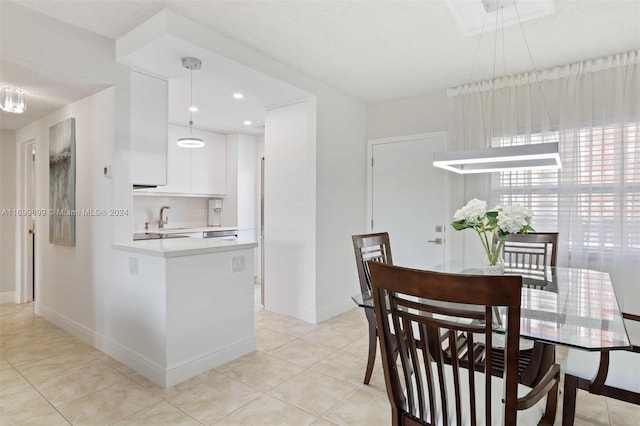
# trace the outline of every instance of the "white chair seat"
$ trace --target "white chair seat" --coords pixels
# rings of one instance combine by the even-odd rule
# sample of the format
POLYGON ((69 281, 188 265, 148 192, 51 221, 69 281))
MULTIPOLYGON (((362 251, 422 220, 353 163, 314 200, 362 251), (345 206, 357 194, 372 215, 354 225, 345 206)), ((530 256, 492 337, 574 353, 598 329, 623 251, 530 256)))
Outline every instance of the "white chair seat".
MULTIPOLYGON (((505 338, 504 334, 494 332, 492 338, 492 346, 495 348, 505 348, 505 338)), ((520 351, 533 349, 534 343, 532 340, 523 339, 519 339, 519 349, 520 351)), ((485 337, 483 334, 479 334, 475 333, 473 338, 475 343, 481 344, 485 344, 485 337)), ((419 335, 420 336, 418 327, 416 323, 413 323, 412 326, 413 330, 413 334, 416 339, 419 339, 419 335)), ((389 323, 391 332, 395 335, 395 330, 391 315, 392 314, 388 314, 389 323)), ((439 317, 444 317, 439 315, 433 315, 437 318, 439 317)))
MULTIPOLYGON (((604 385, 630 391, 640 394, 640 354, 628 351, 610 351, 608 372, 604 385)), ((561 367, 564 373, 588 380, 593 380, 599 368, 600 352, 589 352, 576 349, 569 349, 561 367)))
MULTIPOLYGON (((502 426, 502 414, 504 410, 502 401, 503 397, 503 379, 492 376, 491 385, 491 392, 492 426, 502 426)), ((546 402, 546 396, 529 409, 517 411, 517 426, 537 425, 544 415, 546 402)), ((455 420, 452 425, 459 426, 471 425, 471 415, 469 403, 468 370, 460 367, 461 401, 461 415, 462 421, 461 425, 456 425, 455 420)), ((477 426, 485 426, 485 390, 484 386, 485 380, 484 374, 480 372, 475 372, 476 394, 477 426)), ((455 398, 453 372, 451 365, 444 365, 444 373, 447 384, 447 404, 449 413, 455 413, 455 398)), ((434 363, 430 362, 435 380, 434 386, 438 395, 436 403, 437 420, 435 424, 443 426, 442 412, 440 401, 439 381, 434 363)), ((518 384, 518 397, 524 396, 532 389, 524 385, 518 384)), ((426 376, 423 372, 423 382, 426 387, 426 376)), ((427 410, 429 406, 427 400, 424 405, 427 410)))

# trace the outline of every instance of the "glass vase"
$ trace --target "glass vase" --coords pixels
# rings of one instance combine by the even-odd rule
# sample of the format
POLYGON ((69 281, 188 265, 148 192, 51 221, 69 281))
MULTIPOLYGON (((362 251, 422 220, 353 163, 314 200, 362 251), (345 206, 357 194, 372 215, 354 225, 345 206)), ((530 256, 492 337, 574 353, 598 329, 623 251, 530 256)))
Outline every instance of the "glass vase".
POLYGON ((501 253, 497 256, 496 262, 492 264, 489 258, 485 252, 482 262, 482 270, 484 275, 503 275, 505 270, 504 265, 504 260, 501 253))

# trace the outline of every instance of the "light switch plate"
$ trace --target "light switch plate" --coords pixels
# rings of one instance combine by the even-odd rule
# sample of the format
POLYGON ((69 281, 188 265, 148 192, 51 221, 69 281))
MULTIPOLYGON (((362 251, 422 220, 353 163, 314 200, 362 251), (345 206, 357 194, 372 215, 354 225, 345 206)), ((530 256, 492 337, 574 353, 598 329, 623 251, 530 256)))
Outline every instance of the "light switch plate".
POLYGON ((240 272, 245 270, 245 260, 244 256, 237 256, 232 258, 232 272, 240 272))
POLYGON ((129 257, 129 270, 130 274, 135 275, 139 274, 138 273, 138 258, 136 257, 129 257))

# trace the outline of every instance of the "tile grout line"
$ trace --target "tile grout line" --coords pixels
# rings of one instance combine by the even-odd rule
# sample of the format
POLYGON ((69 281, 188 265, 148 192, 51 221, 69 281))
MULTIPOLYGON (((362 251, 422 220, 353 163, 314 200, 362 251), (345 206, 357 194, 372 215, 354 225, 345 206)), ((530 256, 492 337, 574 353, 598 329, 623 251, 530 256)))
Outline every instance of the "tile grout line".
MULTIPOLYGON (((12 364, 12 366, 16 371, 31 387, 35 391, 50 405, 53 410, 59 414, 68 424, 72 425, 72 422, 62 414, 52 402, 42 394, 32 382, 28 379, 16 368, 12 364)), ((39 416, 39 414, 37 414, 24 419, 20 421, 28 420, 28 419, 39 416)))

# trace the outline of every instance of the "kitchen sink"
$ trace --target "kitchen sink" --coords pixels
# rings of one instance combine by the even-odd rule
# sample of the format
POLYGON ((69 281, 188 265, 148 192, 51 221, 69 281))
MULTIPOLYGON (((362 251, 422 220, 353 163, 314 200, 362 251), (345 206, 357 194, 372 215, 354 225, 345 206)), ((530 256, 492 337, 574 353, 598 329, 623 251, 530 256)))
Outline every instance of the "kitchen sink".
POLYGON ((146 233, 133 233, 133 241, 147 240, 160 239, 181 238, 188 238, 188 235, 172 234, 164 234, 152 232, 146 233))

